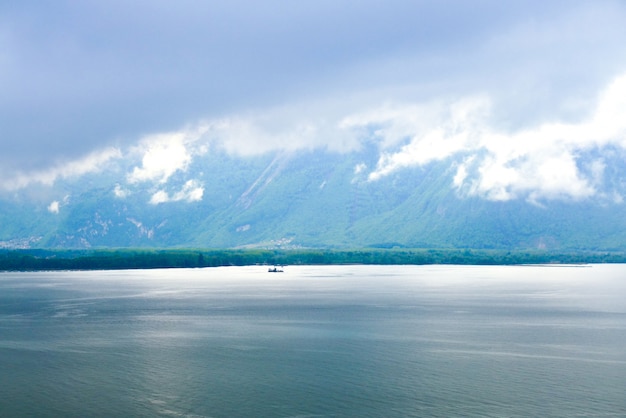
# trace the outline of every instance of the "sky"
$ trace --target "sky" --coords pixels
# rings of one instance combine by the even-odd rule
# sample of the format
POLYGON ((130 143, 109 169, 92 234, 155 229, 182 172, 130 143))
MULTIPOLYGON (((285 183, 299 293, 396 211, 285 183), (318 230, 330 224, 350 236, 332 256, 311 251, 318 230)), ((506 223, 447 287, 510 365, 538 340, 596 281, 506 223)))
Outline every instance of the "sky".
MULTIPOLYGON (((626 151, 626 1, 598 0, 499 1, 495 0, 405 0, 193 1, 192 0, 0 2, 0 190, 16 191, 34 184, 52 185, 58 180, 106 170, 111 161, 132 161, 124 182, 115 189, 122 197, 125 185, 165 184, 172 175, 207 154, 210 145, 242 157, 272 152, 323 149, 332 152, 351 152, 373 141, 381 155, 375 167, 359 167, 371 182, 405 167, 453 159, 454 178, 450 187, 491 200, 587 199, 597 196, 608 165, 621 160, 603 158, 603 149, 626 151), (595 150, 594 159, 580 157, 595 150)), ((154 194, 152 203, 201 198, 202 185, 192 179, 175 195, 154 194)))

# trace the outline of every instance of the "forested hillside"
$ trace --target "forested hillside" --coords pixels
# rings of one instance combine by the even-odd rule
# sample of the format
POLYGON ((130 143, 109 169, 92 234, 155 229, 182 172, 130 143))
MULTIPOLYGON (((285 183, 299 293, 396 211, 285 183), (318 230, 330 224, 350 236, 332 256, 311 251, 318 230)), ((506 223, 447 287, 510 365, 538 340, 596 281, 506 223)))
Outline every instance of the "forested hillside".
MULTIPOLYGON (((125 182, 125 169, 61 182, 45 191, 30 190, 3 196, 0 202, 0 246, 7 248, 190 247, 205 248, 261 248, 284 249, 311 248, 432 248, 590 250, 626 250, 626 220, 623 204, 602 199, 529 201, 522 199, 496 201, 465 193, 453 185, 455 162, 450 160, 402 169, 373 181, 362 168, 376 166, 376 150, 366 148, 358 152, 341 154, 322 151, 272 154, 243 158, 216 152, 196 161, 184 172, 174 174, 168 184, 169 190, 162 201, 155 200, 155 189, 125 182), (202 184, 201 198, 190 198, 193 184, 202 184), (56 207, 49 203, 56 198, 56 207)), ((612 176, 619 181, 618 172, 612 176)))

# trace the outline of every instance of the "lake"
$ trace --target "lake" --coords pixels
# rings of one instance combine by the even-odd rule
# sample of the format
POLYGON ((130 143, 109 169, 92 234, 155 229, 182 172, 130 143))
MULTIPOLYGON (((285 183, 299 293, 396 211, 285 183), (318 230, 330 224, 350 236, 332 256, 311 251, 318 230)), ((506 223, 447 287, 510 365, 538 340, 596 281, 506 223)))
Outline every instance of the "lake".
POLYGON ((284 273, 270 273, 262 266, 197 269, 0 273, 0 416, 129 417, 525 417, 603 417, 626 416, 626 265, 551 266, 287 266, 284 273))

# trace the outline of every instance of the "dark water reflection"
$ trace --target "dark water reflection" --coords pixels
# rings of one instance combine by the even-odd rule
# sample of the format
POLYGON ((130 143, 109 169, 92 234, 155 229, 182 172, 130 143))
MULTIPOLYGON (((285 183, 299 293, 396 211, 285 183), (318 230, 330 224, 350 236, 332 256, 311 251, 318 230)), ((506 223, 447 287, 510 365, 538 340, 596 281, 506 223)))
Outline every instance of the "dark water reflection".
POLYGON ((626 265, 596 265, 590 266, 476 267, 438 266, 378 266, 288 267, 285 273, 269 274, 264 267, 102 272, 0 273, 0 416, 87 416, 276 417, 331 416, 335 417, 472 416, 626 416, 626 265))

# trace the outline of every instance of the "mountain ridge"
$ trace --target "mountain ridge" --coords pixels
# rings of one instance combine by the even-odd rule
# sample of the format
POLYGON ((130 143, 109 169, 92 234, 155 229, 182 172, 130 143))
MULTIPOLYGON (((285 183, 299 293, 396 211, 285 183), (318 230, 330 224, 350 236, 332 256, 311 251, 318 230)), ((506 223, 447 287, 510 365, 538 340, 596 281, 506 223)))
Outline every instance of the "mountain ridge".
MULTIPOLYGON (((366 167, 372 167, 378 159, 377 150, 365 147, 362 151, 342 154, 325 151, 285 152, 249 157, 235 157, 223 152, 213 152, 189 165, 186 170, 174 173, 166 182, 146 183, 128 181, 128 169, 121 168, 81 178, 58 181, 46 195, 62 196, 53 204, 18 193, 0 198, 0 248, 194 247, 215 248, 337 248, 377 247, 589 250, 625 250, 626 244, 623 239, 626 228, 622 203, 591 200, 551 200, 537 203, 519 199, 492 201, 454 188, 455 160, 451 158, 419 166, 406 167, 374 180, 368 178, 366 167)), ((614 172, 608 182, 621 185, 622 172, 614 172)))

